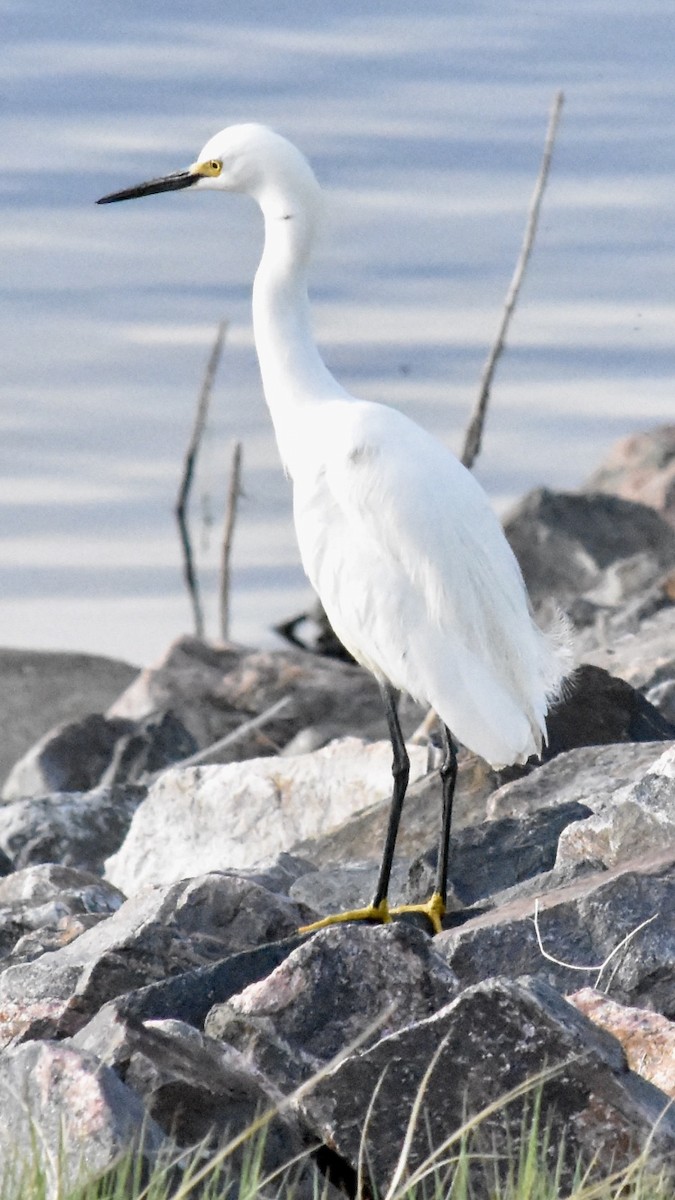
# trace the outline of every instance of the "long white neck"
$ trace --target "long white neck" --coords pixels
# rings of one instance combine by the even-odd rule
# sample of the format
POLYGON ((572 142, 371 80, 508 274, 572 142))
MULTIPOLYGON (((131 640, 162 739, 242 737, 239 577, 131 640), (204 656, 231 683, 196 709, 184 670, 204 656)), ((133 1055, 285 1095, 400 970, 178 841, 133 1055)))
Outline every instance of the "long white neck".
POLYGON ((307 274, 320 208, 319 188, 307 167, 307 176, 286 186, 267 187, 257 198, 265 221, 265 243, 253 290, 253 319, 255 340, 266 400, 271 414, 282 459, 292 475, 293 446, 297 439, 299 410, 306 406, 320 404, 325 398, 347 395, 327 369, 314 342, 307 289, 307 274))

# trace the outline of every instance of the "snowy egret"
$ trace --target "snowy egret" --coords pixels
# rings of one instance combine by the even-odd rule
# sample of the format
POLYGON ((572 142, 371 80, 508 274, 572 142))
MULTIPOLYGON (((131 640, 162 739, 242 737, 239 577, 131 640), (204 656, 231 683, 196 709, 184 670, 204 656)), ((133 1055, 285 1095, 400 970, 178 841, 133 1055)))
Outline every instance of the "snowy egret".
POLYGON ((374 674, 381 687, 393 750, 393 793, 387 836, 375 895, 371 906, 326 918, 313 927, 348 919, 391 920, 391 915, 411 908, 424 913, 438 932, 446 904, 450 831, 457 764, 453 736, 496 768, 523 761, 541 751, 547 709, 569 666, 564 636, 545 635, 534 623, 520 569, 482 488, 449 450, 395 408, 353 398, 336 382, 321 358, 312 336, 307 288, 308 267, 321 206, 319 186, 309 164, 294 145, 264 126, 244 123, 224 129, 207 142, 195 163, 185 170, 103 197, 100 204, 182 189, 246 192, 258 203, 264 218, 264 249, 253 287, 253 326, 263 385, 283 464, 293 483, 294 519, 303 566, 336 633, 357 661, 374 674), (389 907, 388 889, 396 838, 408 780, 409 763, 397 711, 401 691, 432 706, 441 719, 444 743, 441 834, 435 892, 425 905, 389 907))

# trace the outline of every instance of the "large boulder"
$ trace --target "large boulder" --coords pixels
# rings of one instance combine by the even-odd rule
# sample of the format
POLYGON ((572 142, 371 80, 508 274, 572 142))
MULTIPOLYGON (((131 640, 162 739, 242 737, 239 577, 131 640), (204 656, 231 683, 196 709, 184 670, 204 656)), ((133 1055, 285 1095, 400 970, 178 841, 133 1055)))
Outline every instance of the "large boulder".
POLYGON ((252 984, 226 1002, 213 1007, 206 1020, 205 1032, 237 1048, 284 1091, 315 1074, 357 1039, 372 1040, 436 1011, 456 995, 456 976, 435 953, 427 936, 412 927, 394 924, 376 927, 361 924, 349 927, 337 925, 315 933, 280 964, 267 978, 252 984))
POLYGON ((96 655, 3 648, 0 652, 0 724, 3 734, 0 750, 0 785, 16 761, 40 738, 55 725, 80 719, 91 713, 104 711, 138 674, 138 668, 124 662, 96 655))
POLYGON ((516 978, 524 974, 535 975, 564 994, 586 985, 603 986, 616 1002, 652 1008, 671 1019, 675 1016, 675 927, 671 918, 675 907, 675 847, 648 858, 638 858, 606 871, 586 875, 574 882, 545 894, 513 899, 474 917, 455 929, 447 930, 434 937, 434 949, 445 960, 464 987, 497 976, 516 978))
POLYGON ((0 806, 0 846, 17 868, 43 863, 56 863, 102 874, 106 859, 118 849, 127 834, 133 814, 146 795, 146 787, 130 785, 97 788, 85 793, 53 793, 15 801, 0 806))
MULTIPOLYGON (((652 508, 611 495, 560 493, 540 489, 528 494, 507 517, 505 524, 506 535, 518 559, 534 606, 538 610, 552 600, 568 608, 582 596, 592 605, 619 606, 657 580, 666 570, 675 567, 675 531, 652 508)), ((577 603, 574 611, 577 621, 581 619, 582 610, 577 603)))
POLYGON ((0 1127, 0 1153, 3 1164, 3 1187, 16 1183, 11 1195, 34 1195, 34 1179, 41 1173, 44 1179, 46 1200, 58 1200, 86 1181, 112 1168, 125 1153, 133 1151, 144 1158, 146 1167, 155 1161, 160 1151, 171 1152, 171 1142, 148 1115, 140 1099, 110 1069, 91 1055, 51 1041, 35 1041, 0 1053, 0 1101, 3 1117, 0 1127))
POLYGON ((621 1046, 541 981, 495 979, 468 989, 439 1011, 379 1040, 376 1044, 350 1056, 322 1076, 297 1105, 304 1120, 354 1171, 364 1170, 375 1193, 384 1194, 394 1181, 414 1189, 415 1171, 445 1178, 449 1158, 460 1150, 460 1128, 473 1117, 477 1125, 468 1133, 471 1195, 493 1195, 513 1171, 524 1146, 521 1139, 536 1106, 540 1111, 540 1130, 548 1127, 548 1139, 540 1138, 540 1155, 552 1173, 563 1148, 561 1188, 567 1195, 577 1166, 590 1171, 590 1178, 627 1168, 646 1144, 649 1167, 659 1170, 667 1160, 675 1180, 675 1121, 666 1096, 627 1069, 621 1046))
POLYGON ((605 458, 584 484, 584 491, 608 493, 652 507, 658 511, 671 525, 675 526, 675 425, 667 425, 629 435, 614 444, 605 458))
POLYGON ((0 1044, 5 1045, 30 1039, 68 1035, 77 1031, 109 999, 251 947, 293 934, 307 916, 307 911, 286 898, 272 894, 250 882, 223 875, 211 874, 169 886, 150 888, 124 903, 115 913, 58 950, 42 954, 36 961, 10 966, 0 976, 0 1044))
POLYGON ((144 779, 169 765, 193 754, 197 748, 195 740, 173 714, 166 712, 160 715, 153 714, 139 721, 105 717, 98 713, 90 714, 80 720, 57 726, 40 739, 13 767, 4 785, 2 797, 5 802, 55 792, 87 792, 98 785, 131 782, 144 779))
MULTIPOLYGON (((391 792, 391 747, 388 742, 370 744, 349 737, 307 755, 255 759, 231 764, 177 768, 165 772, 151 787, 147 798, 136 811, 123 846, 107 863, 106 877, 128 894, 148 883, 169 882, 207 870, 248 868, 291 847, 311 835, 336 826, 349 815, 391 792)), ((423 747, 411 747, 411 776, 413 780, 426 771, 427 753, 423 747)))
MULTIPOLYGON (((352 664, 327 660, 299 650, 275 651, 253 650, 231 644, 215 645, 186 635, 175 642, 160 662, 144 670, 108 710, 108 717, 140 720, 155 712, 172 711, 190 732, 203 749, 230 735, 227 746, 219 748, 209 761, 224 763, 276 753, 301 732, 314 731, 322 736, 311 742, 311 748, 339 736, 356 735, 373 738, 386 735, 386 723, 379 689, 372 675, 352 664), (249 719, 261 716, 281 699, 288 699, 288 705, 261 728, 248 729, 249 719)), ((401 710, 405 732, 412 732, 422 711, 406 699, 401 710)))

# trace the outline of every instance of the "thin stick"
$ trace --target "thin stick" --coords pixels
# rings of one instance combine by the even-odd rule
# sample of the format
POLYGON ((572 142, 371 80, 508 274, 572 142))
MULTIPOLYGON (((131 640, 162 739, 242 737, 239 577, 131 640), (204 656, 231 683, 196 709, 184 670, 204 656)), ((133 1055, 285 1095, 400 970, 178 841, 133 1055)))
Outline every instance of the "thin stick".
POLYGON ((539 950, 543 957, 549 961, 555 964, 570 970, 593 972, 603 971, 605 963, 594 965, 585 966, 568 963, 555 957, 546 951, 543 945, 539 925, 539 901, 537 897, 534 902, 534 914, 532 919, 534 924, 539 950))
POLYGON ((597 965, 583 966, 572 964, 556 958, 546 951, 543 945, 539 925, 539 900, 535 897, 533 921, 539 949, 544 958, 553 963, 570 970, 598 972, 593 988, 597 989, 603 972, 613 958, 647 925, 657 918, 658 913, 653 914, 628 933, 608 954, 603 963, 597 965))
POLYGON ((520 253, 504 303, 502 317, 498 332, 485 364, 481 378, 478 399, 467 430, 461 460, 464 465, 471 469, 480 451, 483 429, 493 378, 498 360, 504 349, 508 330, 535 239, 543 196, 549 173, 553 149, 565 95, 560 89, 555 95, 550 116, 539 175, 531 199, 526 228, 520 253))
POLYGON ((197 577, 194 566, 191 541, 187 519, 187 506, 193 478, 196 460, 205 426, 211 392, 227 329, 227 322, 223 321, 219 325, 213 347, 210 354, 198 400, 194 423, 184 460, 182 477, 175 509, 183 555, 183 572, 193 611, 195 632, 198 637, 204 636, 204 622, 197 577))
POLYGON ((234 446, 233 451, 221 554, 220 597, 220 636, 224 642, 229 638, 230 599, 230 563, 231 549, 235 524, 238 500, 241 493, 240 486, 242 455, 242 443, 238 440, 234 446))
POLYGON ((292 697, 284 696, 258 715, 244 722, 231 732, 207 747, 186 758, 173 763, 153 773, 149 780, 153 781, 166 771, 175 767, 184 767, 198 765, 209 759, 214 753, 218 753, 236 743, 251 732, 264 726, 291 705, 292 697))

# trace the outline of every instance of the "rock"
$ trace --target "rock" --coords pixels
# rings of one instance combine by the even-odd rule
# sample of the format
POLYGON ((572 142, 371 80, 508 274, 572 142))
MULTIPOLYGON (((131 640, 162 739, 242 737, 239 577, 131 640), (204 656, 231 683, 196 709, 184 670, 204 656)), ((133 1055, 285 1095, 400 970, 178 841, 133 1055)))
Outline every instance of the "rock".
POLYGON ((108 1000, 149 983, 213 961, 236 951, 294 933, 306 914, 303 909, 248 882, 214 874, 165 887, 151 887, 126 903, 113 915, 56 952, 43 954, 37 961, 10 967, 0 975, 0 1045, 33 1038, 69 1035, 77 1031, 108 1000))
POLYGON ((666 749, 668 744, 656 743, 621 743, 598 747, 582 747, 560 755, 526 776, 507 783, 493 792, 488 801, 487 816, 492 820, 507 816, 518 816, 574 801, 587 805, 593 812, 605 805, 621 787, 638 782, 666 749))
MULTIPOLYGON (((186 635, 175 642, 157 665, 145 670, 109 710, 108 716, 138 720, 156 711, 172 710, 203 748, 236 731, 245 721, 264 712, 283 697, 291 697, 290 706, 259 730, 251 731, 217 754, 212 760, 223 763, 264 756, 281 750, 299 731, 322 724, 332 738, 354 734, 371 738, 386 736, 386 724, 379 689, 373 677, 354 665, 321 658, 298 650, 278 652, 251 650, 231 644, 214 645, 186 635)), ((402 724, 406 735, 414 729, 423 710, 406 700, 402 708, 402 724)))
MULTIPOLYGON (((73 1048, 92 1055, 113 1069, 121 1080, 143 1101, 145 1109, 157 1124, 181 1146, 190 1148, 198 1144, 216 1149, 219 1144, 244 1132, 262 1113, 279 1106, 283 1096, 233 1048, 208 1037, 183 1022, 173 1020, 138 1022, 105 1009, 69 1042, 73 1048)), ((281 1169, 300 1153, 303 1148, 297 1125, 289 1115, 276 1114, 267 1125, 262 1162, 265 1173, 281 1169)), ((239 1171, 250 1146, 245 1142, 229 1164, 239 1171)))
MULTIPOLYGON (((304 874, 291 886, 290 895, 294 900, 304 903, 320 917, 367 906, 375 895, 379 873, 379 864, 375 861, 363 861, 338 866, 315 869, 304 874)), ((390 880, 389 899, 392 904, 402 902, 406 894, 406 886, 409 870, 409 860, 401 860, 399 856, 393 866, 390 880)))
POLYGON ((40 863, 54 862, 102 874, 105 861, 122 843, 131 823, 132 815, 147 793, 147 788, 132 785, 99 788, 87 793, 58 793, 17 801, 0 806, 0 847, 12 857, 17 868, 40 863))
POLYGON ((264 860, 255 867, 247 868, 241 868, 236 871, 225 871, 224 874, 231 874, 241 879, 245 879, 275 894, 289 896, 296 881, 305 875, 315 870, 313 864, 298 856, 283 851, 268 860, 264 860))
POLYGON ((129 1018, 139 1021, 162 1019, 177 1019, 201 1029, 211 1008, 243 990, 251 984, 269 976, 290 954, 307 940, 307 935, 298 934, 282 940, 264 943, 254 949, 228 955, 211 965, 194 968, 167 979, 131 991, 108 1002, 103 1008, 119 1015, 125 1020, 129 1018))
MULTIPOLYGON (((463 861, 474 833, 464 837, 463 830, 479 828, 486 817, 522 816, 524 811, 533 812, 548 804, 589 803, 599 790, 608 791, 606 774, 611 785, 614 768, 622 780, 640 775, 661 749, 657 741, 645 752, 633 744, 647 738, 675 738, 673 727, 633 689, 596 668, 582 666, 574 677, 574 688, 550 715, 548 757, 558 756, 568 747, 627 742, 625 752, 591 750, 574 758, 562 758, 559 767, 531 768, 524 778, 518 768, 516 783, 510 777, 515 771, 494 772, 472 754, 461 753, 452 826, 459 839, 453 861, 461 875, 453 880, 460 896, 485 894, 462 881, 463 861), (635 759, 636 767, 632 777, 627 765, 635 759), (619 767, 607 769, 617 759, 619 767)), ((338 904, 350 906, 369 893, 371 879, 377 870, 385 838, 389 809, 389 796, 385 800, 367 806, 330 831, 296 842, 293 851, 319 868, 322 877, 305 877, 294 886, 294 895, 327 912, 334 896, 338 904), (321 901, 321 889, 325 882, 326 899, 321 901)), ((409 786, 397 848, 398 873, 391 894, 398 900, 403 869, 436 843, 440 830, 440 779, 435 772, 409 786)), ((493 885, 494 892, 528 876, 525 870, 508 878, 513 863, 509 863, 504 880, 493 885)), ((536 836, 528 852, 528 872, 531 868, 531 858, 536 849, 536 836)), ((535 871, 547 870, 545 851, 535 871)))
POLYGON ((139 669, 126 663, 94 655, 33 651, 3 648, 0 652, 0 678, 2 685, 0 708, 0 724, 3 734, 0 750, 0 783, 4 780, 11 766, 49 729, 64 722, 77 720, 91 713, 103 711, 135 677, 139 669))
POLYGON ((579 822, 575 828, 568 827, 562 832, 558 848, 557 865, 563 867, 590 859, 609 867, 640 854, 647 855, 659 851, 664 845, 675 844, 675 746, 671 746, 651 766, 639 782, 617 790, 602 806, 594 802, 595 814, 579 822))
POLYGON ((358 1038, 367 1035, 367 1041, 435 1012, 457 993, 455 976, 435 954, 428 937, 415 928, 401 924, 374 926, 356 924, 349 927, 336 925, 316 933, 290 955, 272 973, 211 1010, 204 1025, 206 1033, 239 1048, 256 1067, 286 1091, 318 1071, 358 1038))
POLYGON ((640 858, 609 871, 592 874, 540 898, 538 924, 545 955, 539 947, 534 921, 534 899, 516 900, 475 917, 457 929, 446 931, 434 937, 434 948, 455 973, 463 987, 497 976, 516 978, 522 974, 535 975, 565 994, 587 983, 598 988, 600 978, 609 995, 618 1002, 652 1008, 670 1018, 675 1017, 675 928, 670 914, 675 910, 675 847, 648 859, 640 858))
POLYGON ((547 760, 576 747, 624 742, 650 742, 675 739, 675 726, 638 691, 622 679, 616 678, 597 666, 584 663, 574 673, 566 684, 564 696, 551 710, 547 718, 548 741, 542 757, 547 760))
POLYGON ((15 764, 6 781, 2 794, 4 802, 53 792, 69 792, 88 791, 100 784, 134 782, 192 754, 197 748, 196 742, 183 726, 171 713, 153 714, 140 721, 109 718, 95 712, 75 722, 66 723, 52 729, 15 764))
POLYGON ((586 987, 566 998, 596 1025, 612 1034, 622 1045, 630 1068, 675 1100, 675 1023, 658 1014, 648 1010, 628 1007, 618 1004, 592 988, 586 987))
POLYGON ((111 1168, 125 1151, 133 1149, 141 1153, 146 1162, 151 1162, 161 1149, 170 1150, 170 1143, 147 1113, 137 1096, 118 1079, 115 1073, 92 1056, 54 1042, 35 1041, 0 1054, 0 1102, 3 1114, 0 1137, 5 1187, 15 1171, 20 1179, 22 1167, 30 1171, 31 1159, 44 1174, 48 1200, 58 1200, 73 1188, 111 1168))
POLYGON ((652 508, 610 495, 558 493, 540 489, 528 494, 507 517, 505 524, 506 535, 518 559, 535 609, 553 600, 565 606, 581 597, 587 597, 591 603, 617 607, 675 565, 675 532, 652 508))
POLYGON ((645 693, 647 698, 669 721, 675 721, 675 604, 670 599, 667 604, 643 619, 625 620, 618 615, 595 629, 585 631, 576 638, 578 655, 586 662, 603 667, 645 693))
MULTIPOLYGON (((106 877, 127 893, 150 882, 168 882, 207 870, 247 868, 271 855, 291 848, 301 839, 338 824, 347 815, 391 791, 391 748, 389 743, 368 744, 353 738, 336 742, 312 754, 289 758, 266 758, 218 766, 177 768, 166 772, 151 787, 146 800, 136 811, 126 841, 106 865, 106 877)), ((413 779, 426 769, 426 749, 411 747, 411 775, 413 779)))
POLYGON ((583 486, 585 491, 610 493, 654 508, 675 527, 675 425, 667 425, 631 435, 615 443, 607 456, 583 486))
MULTIPOLYGON (((565 828, 590 816, 591 810, 585 805, 572 801, 517 818, 509 817, 483 823, 475 828, 460 830, 452 837, 449 876, 452 891, 461 904, 467 906, 551 869, 556 861, 559 839, 565 828)), ((434 846, 412 864, 404 899, 410 903, 424 902, 433 893, 437 858, 437 846, 434 846)))
MULTIPOLYGON (((321 832, 296 842, 292 851, 318 868, 350 865, 356 861, 366 860, 373 864, 379 864, 385 840, 390 808, 390 794, 386 793, 385 798, 360 810, 327 833, 321 832)), ((441 814, 441 784, 438 772, 434 771, 410 784, 407 792, 397 846, 397 855, 406 863, 426 850, 440 834, 441 814)), ((484 821, 490 796, 499 785, 500 776, 475 755, 460 750, 458 776, 453 813, 453 830, 459 830, 484 821)))
POLYGON ((87 928, 117 911, 124 901, 122 893, 92 874, 52 864, 19 870, 0 881, 0 956, 3 970, 12 963, 35 958, 48 949, 56 949, 72 940, 87 928))
POLYGON ((493 980, 468 989, 437 1013, 412 1023, 348 1058, 323 1077, 301 1099, 298 1107, 305 1121, 355 1172, 361 1163, 368 1172, 373 1192, 382 1195, 393 1179, 407 1131, 410 1137, 404 1179, 429 1159, 430 1146, 439 1153, 439 1170, 446 1178, 448 1154, 460 1147, 443 1145, 469 1116, 485 1113, 468 1147, 477 1156, 472 1174, 472 1195, 494 1194, 496 1176, 503 1181, 517 1159, 524 1123, 534 1104, 533 1091, 488 1114, 485 1108, 527 1081, 558 1067, 541 1086, 541 1124, 549 1126, 548 1165, 554 1167, 561 1144, 564 1148, 563 1190, 567 1193, 577 1162, 591 1168, 591 1179, 627 1166, 648 1142, 648 1164, 658 1170, 675 1151, 675 1117, 666 1109, 667 1097, 627 1069, 620 1046, 540 980, 493 980), (413 1104, 420 1088, 425 1088, 419 1120, 408 1130, 413 1104))

